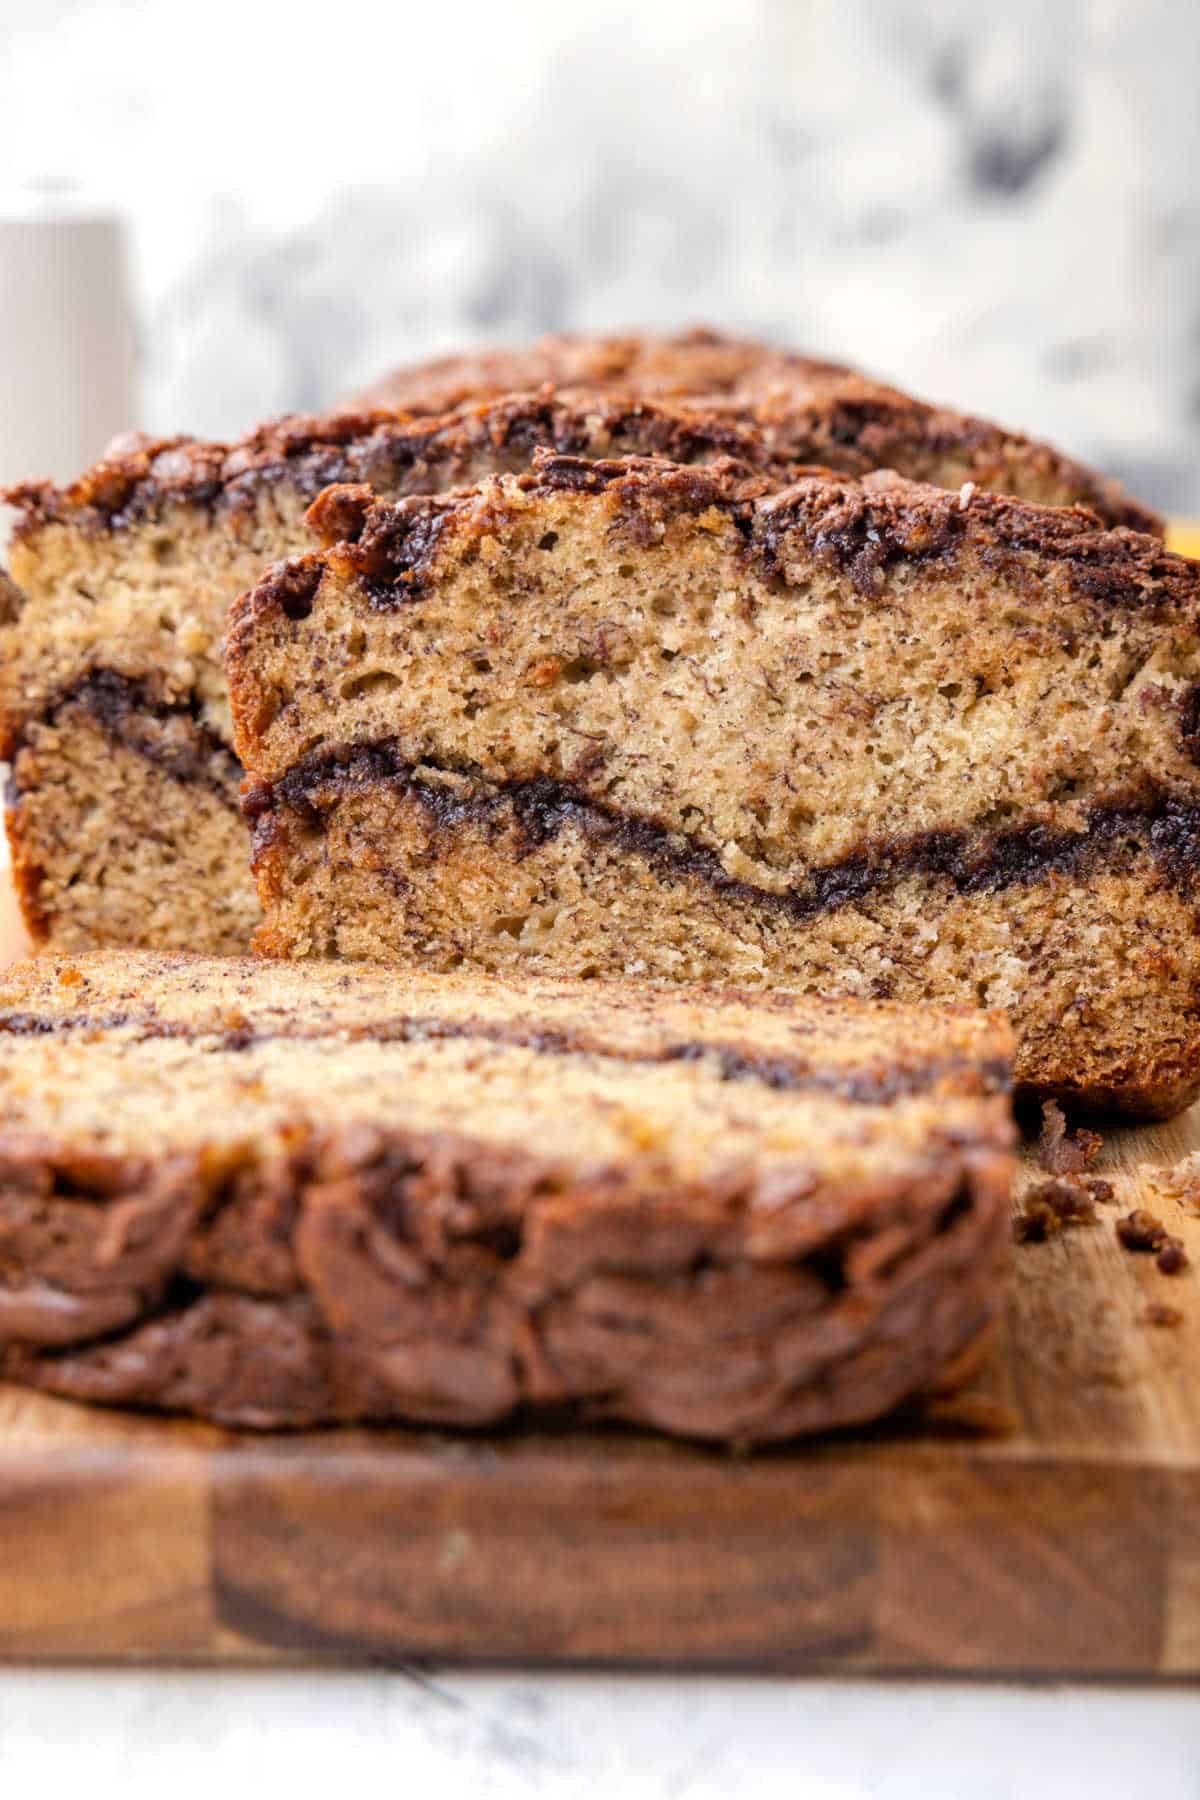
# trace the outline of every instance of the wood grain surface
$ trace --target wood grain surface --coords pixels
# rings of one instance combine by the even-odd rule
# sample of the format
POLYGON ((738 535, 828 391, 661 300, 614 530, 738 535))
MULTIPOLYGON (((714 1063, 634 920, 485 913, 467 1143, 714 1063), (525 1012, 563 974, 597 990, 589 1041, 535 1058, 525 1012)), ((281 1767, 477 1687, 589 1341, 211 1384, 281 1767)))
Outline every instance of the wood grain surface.
POLYGON ((880 1670, 1195 1676, 1200 1664, 1200 1218, 1154 1187, 1154 1173, 1200 1147, 1200 1111, 1170 1125, 1111 1134, 1097 1165, 1117 1190, 1095 1223, 1016 1250, 1012 1300, 1001 1339, 973 1388, 933 1419, 743 1459, 620 1430, 491 1434, 349 1430, 266 1438, 83 1408, 0 1387, 0 1656, 9 1659, 363 1660, 429 1658, 880 1670), (1189 1245, 1195 1267, 1171 1277, 1118 1244, 1115 1219, 1142 1201, 1189 1245), (1176 1325, 1151 1324, 1147 1309, 1167 1305, 1181 1315, 1176 1325))

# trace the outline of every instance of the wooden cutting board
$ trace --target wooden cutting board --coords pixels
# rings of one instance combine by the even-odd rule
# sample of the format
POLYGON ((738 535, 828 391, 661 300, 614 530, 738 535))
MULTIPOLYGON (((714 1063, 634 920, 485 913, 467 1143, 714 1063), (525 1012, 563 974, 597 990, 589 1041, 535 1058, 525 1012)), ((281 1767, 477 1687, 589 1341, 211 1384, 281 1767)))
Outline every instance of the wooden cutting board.
POLYGON ((919 1671, 1106 1673, 1175 1676, 1200 1673, 1200 1218, 1151 1189, 1152 1172, 1200 1146, 1200 1109, 1169 1126, 1111 1134, 1098 1166, 1119 1192, 1098 1223, 1016 1251, 1014 1292, 1002 1339, 966 1403, 940 1420, 739 1459, 618 1430, 477 1436, 356 1430, 265 1438, 85 1409, 0 1387, 0 1656, 11 1659, 396 1660, 417 1657, 919 1671), (1171 1278, 1117 1244, 1114 1219, 1142 1199, 1189 1245, 1195 1268, 1171 1278), (1146 1322, 1156 1302, 1183 1314, 1175 1327, 1146 1322), (980 1433, 989 1418, 1011 1429, 980 1433))

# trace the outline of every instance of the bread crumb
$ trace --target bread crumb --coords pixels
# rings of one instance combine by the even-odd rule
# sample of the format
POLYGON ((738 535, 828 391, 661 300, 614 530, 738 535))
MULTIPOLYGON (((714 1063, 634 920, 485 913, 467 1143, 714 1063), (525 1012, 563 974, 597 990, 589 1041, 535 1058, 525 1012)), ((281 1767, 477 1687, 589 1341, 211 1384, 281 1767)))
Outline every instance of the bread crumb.
POLYGON ((1147 1210, 1138 1208, 1118 1220, 1115 1227, 1117 1237, 1124 1248, 1134 1252, 1146 1252, 1157 1251, 1166 1243, 1168 1234, 1161 1221, 1147 1210))
POLYGON ((1041 1242, 1069 1226, 1096 1223, 1095 1198, 1083 1184, 1062 1180, 1048 1180, 1037 1184, 1026 1193, 1021 1211, 1014 1220, 1014 1236, 1018 1242, 1041 1242))
POLYGON ((1123 1247, 1132 1252, 1156 1254, 1156 1265, 1163 1274, 1176 1274, 1188 1266, 1187 1252, 1181 1240, 1169 1233, 1159 1219, 1144 1209, 1136 1209, 1116 1222, 1116 1234, 1123 1247))
POLYGON ((1068 1132, 1066 1118, 1060 1106, 1053 1100, 1043 1104, 1041 1130, 1037 1147, 1038 1161, 1052 1175, 1072 1175, 1093 1164, 1103 1145, 1103 1139, 1095 1132, 1079 1129, 1072 1133, 1068 1132))

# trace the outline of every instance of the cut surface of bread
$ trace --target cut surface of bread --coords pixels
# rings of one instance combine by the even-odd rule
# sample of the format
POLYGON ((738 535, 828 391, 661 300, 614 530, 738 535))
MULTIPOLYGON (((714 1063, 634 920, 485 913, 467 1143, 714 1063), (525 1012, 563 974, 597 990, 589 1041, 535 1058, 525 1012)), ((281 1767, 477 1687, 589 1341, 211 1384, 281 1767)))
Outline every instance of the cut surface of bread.
POLYGON ((1007 1007, 1018 1026, 1017 1078, 1023 1087, 1149 1117, 1183 1106, 1200 1082, 1196 862, 1200 828, 1200 569, 1145 536, 1099 530, 1092 515, 919 487, 892 476, 807 476, 788 490, 749 496, 715 472, 646 461, 595 463, 543 455, 530 473, 445 500, 373 506, 360 490, 331 490, 312 511, 330 547, 282 566, 235 606, 228 640, 230 677, 268 952, 763 985, 1007 1007))
POLYGON ((416 420, 381 414, 281 421, 228 445, 186 440, 136 442, 117 449, 68 489, 30 484, 9 493, 22 514, 10 554, 17 588, 0 591, 0 750, 14 765, 7 824, 27 922, 37 937, 67 947, 107 942, 227 953, 247 946, 258 916, 246 835, 235 804, 239 780, 219 650, 228 604, 276 560, 311 545, 304 509, 331 480, 365 482, 384 495, 426 494, 499 471, 525 469, 537 443, 588 456, 651 450, 687 463, 720 460, 734 478, 765 474, 777 483, 792 472, 765 440, 733 419, 627 401, 566 402, 545 394, 490 404, 453 418, 416 420))
POLYGON ((14 764, 8 827, 26 922, 36 938, 66 947, 108 942, 222 952, 246 947, 258 916, 243 832, 230 798, 237 781, 219 649, 227 606, 273 561, 307 548, 302 513, 330 482, 366 483, 386 499, 434 492, 527 466, 535 445, 590 458, 653 453, 687 465, 727 458, 729 470, 789 480, 797 464, 819 462, 855 474, 886 465, 955 488, 966 482, 1050 502, 1087 501, 1105 521, 1158 529, 1158 522, 1104 478, 1015 433, 924 404, 845 369, 709 331, 672 338, 552 339, 523 352, 451 360, 411 375, 406 403, 423 412, 483 399, 450 416, 418 418, 374 411, 270 424, 229 445, 187 439, 126 441, 68 488, 30 482, 7 494, 22 514, 10 558, 20 595, 4 584, 0 604, 0 751, 14 764), (572 384, 561 391, 500 395, 549 381, 572 384))
POLYGON ((629 391, 721 412, 761 430, 776 452, 794 462, 819 463, 853 475, 888 467, 912 479, 956 489, 966 482, 1047 505, 1086 504, 1106 523, 1162 534, 1162 520, 1124 494, 1118 483, 1047 445, 988 421, 926 402, 850 368, 756 341, 700 328, 674 335, 547 336, 526 347, 474 351, 397 369, 357 397, 357 403, 399 407, 415 412, 439 412, 545 383, 597 391, 629 391))
POLYGON ((744 993, 462 976, 111 951, 71 958, 50 952, 0 978, 0 1373, 76 1398, 185 1410, 256 1427, 373 1418, 483 1426, 527 1410, 573 1408, 699 1437, 753 1443, 865 1420, 964 1376, 1002 1302, 1012 1161, 1009 1028, 999 1016, 744 993))

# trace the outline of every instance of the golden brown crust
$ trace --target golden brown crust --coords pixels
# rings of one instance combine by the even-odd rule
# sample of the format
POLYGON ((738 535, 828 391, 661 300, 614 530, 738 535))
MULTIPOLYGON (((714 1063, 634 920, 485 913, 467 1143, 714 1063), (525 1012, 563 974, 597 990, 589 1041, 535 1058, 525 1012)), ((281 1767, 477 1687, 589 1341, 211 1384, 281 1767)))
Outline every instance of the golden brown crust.
POLYGON ((1118 484, 1049 446, 981 419, 925 403, 841 365, 703 328, 669 337, 636 334, 608 337, 552 336, 525 348, 477 351, 396 370, 357 398, 359 404, 398 406, 417 413, 439 412, 545 382, 604 391, 620 390, 703 405, 761 429, 771 446, 794 462, 823 463, 853 475, 890 467, 912 477, 956 487, 963 481, 1048 504, 1083 503, 1109 524, 1162 535, 1162 519, 1122 493, 1118 484))
POLYGON ((251 501, 255 488, 284 478, 312 497, 331 483, 363 481, 384 492, 401 482, 427 493, 454 486, 486 456, 497 466, 523 467, 539 445, 567 454, 649 454, 684 463, 725 456, 749 474, 767 471, 783 481, 798 460, 773 449, 751 423, 711 412, 606 395, 563 394, 547 389, 537 393, 509 395, 437 419, 373 410, 321 417, 294 415, 264 424, 228 444, 186 437, 120 439, 105 456, 67 487, 32 481, 8 488, 2 497, 23 514, 17 530, 26 534, 54 520, 119 530, 176 502, 234 509, 251 501))
POLYGON ((34 847, 12 816, 15 809, 11 793, 5 814, 11 877, 23 925, 34 945, 46 944, 50 937, 49 922, 42 903, 42 868, 34 847))
POLYGON ((1084 508, 1045 508, 982 492, 965 498, 885 472, 857 479, 818 469, 804 471, 782 491, 723 463, 686 468, 651 458, 585 459, 538 449, 529 472, 448 496, 378 503, 364 486, 329 490, 315 501, 308 518, 327 550, 281 563, 231 608, 228 659, 237 666, 240 622, 251 614, 281 609, 294 618, 331 562, 373 583, 381 604, 402 605, 406 595, 434 576, 444 541, 477 542, 492 533, 508 508, 555 493, 608 494, 628 516, 630 535, 645 534, 668 517, 720 509, 732 520, 765 575, 786 578, 789 538, 823 561, 848 573, 864 597, 879 590, 885 570, 895 561, 948 563, 969 556, 1002 570, 1009 558, 1027 554, 1051 560, 1063 579, 1081 595, 1116 607, 1200 602, 1200 566, 1144 534, 1107 530, 1084 508))
POLYGON ((664 336, 634 332, 604 336, 547 335, 527 347, 486 348, 441 357, 391 371, 358 396, 358 402, 401 407, 416 412, 443 412, 492 395, 537 387, 546 382, 605 390, 623 386, 656 396, 727 395, 741 389, 752 376, 787 392, 799 381, 839 381, 852 372, 839 365, 780 350, 705 327, 664 336))
POLYGON ((790 371, 795 386, 781 390, 773 373, 751 393, 698 389, 645 393, 630 363, 627 386, 562 376, 523 380, 520 358, 501 387, 486 383, 436 407, 397 412, 373 407, 320 417, 297 415, 270 422, 227 444, 182 437, 121 439, 77 481, 64 487, 30 481, 10 488, 4 497, 23 514, 17 530, 30 531, 54 519, 117 530, 174 502, 235 508, 250 503, 256 487, 286 478, 311 495, 331 483, 365 481, 386 492, 404 471, 426 469, 425 492, 477 478, 476 459, 485 448, 517 467, 539 446, 567 454, 654 455, 683 464, 724 456, 782 482, 797 465, 822 464, 853 476, 892 466, 913 477, 1015 492, 1056 505, 1075 502, 1089 506, 1104 523, 1162 535, 1162 519, 1123 496, 1116 484, 1040 444, 982 421, 924 405, 845 369, 777 353, 764 368, 790 371))

